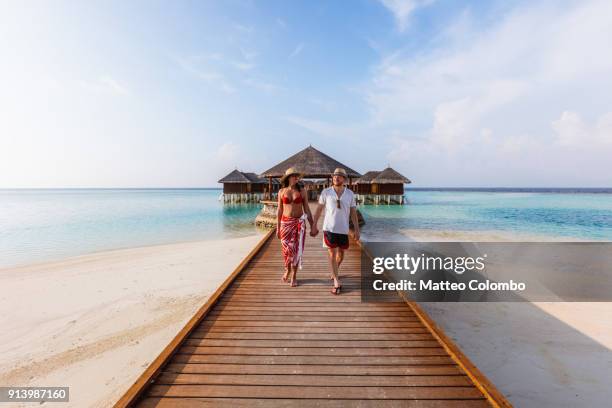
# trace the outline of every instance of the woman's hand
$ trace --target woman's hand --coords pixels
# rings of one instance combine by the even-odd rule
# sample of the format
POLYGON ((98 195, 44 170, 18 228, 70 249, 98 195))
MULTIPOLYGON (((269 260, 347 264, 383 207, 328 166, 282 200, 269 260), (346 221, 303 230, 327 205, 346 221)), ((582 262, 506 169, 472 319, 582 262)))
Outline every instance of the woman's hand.
POLYGON ((280 231, 280 227, 277 226, 276 231, 276 235, 278 239, 281 239, 280 231))

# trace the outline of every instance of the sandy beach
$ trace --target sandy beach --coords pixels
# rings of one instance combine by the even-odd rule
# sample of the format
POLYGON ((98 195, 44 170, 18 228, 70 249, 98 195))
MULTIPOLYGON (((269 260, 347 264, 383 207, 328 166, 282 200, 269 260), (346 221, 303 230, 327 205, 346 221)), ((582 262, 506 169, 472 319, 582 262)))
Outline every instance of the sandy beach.
POLYGON ((173 244, 103 252, 28 266, 0 269, 0 285, 2 292, 0 299, 0 323, 3 329, 0 333, 0 386, 70 386, 70 403, 64 406, 84 407, 106 407, 114 403, 168 343, 186 322, 224 280, 260 239, 261 234, 247 237, 173 244))
POLYGON ((564 237, 549 235, 541 235, 530 233, 526 233, 499 231, 495 230, 489 231, 445 230, 421 229, 399 229, 400 233, 411 240, 423 242, 519 242, 575 242, 584 241, 583 239, 571 237, 564 237))
MULTIPOLYGON (((516 407, 548 407, 605 406, 609 404, 609 377, 612 370, 612 327, 609 320, 612 315, 612 303, 560 302, 445 303, 433 303, 422 303, 423 307, 472 361, 509 399, 516 407)), ((405 235, 414 241, 555 241, 553 238, 495 232, 404 230, 405 235)))

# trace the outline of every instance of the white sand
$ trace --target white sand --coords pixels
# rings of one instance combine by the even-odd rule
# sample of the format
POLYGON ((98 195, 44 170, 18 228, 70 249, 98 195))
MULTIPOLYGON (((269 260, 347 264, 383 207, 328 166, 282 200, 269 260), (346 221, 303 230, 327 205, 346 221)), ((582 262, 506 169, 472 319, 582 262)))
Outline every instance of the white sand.
MULTIPOLYGON (((462 350, 516 407, 597 407, 610 406, 612 379, 612 303, 554 303, 421 303, 423 307, 457 344, 462 350)), ((416 241, 552 241, 551 237, 488 232, 411 230, 404 230, 407 236, 416 241)))
POLYGON ((485 231, 442 230, 420 229, 401 229, 400 233, 411 240, 423 242, 442 242, 446 241, 451 242, 518 242, 572 242, 585 241, 581 239, 570 237, 563 237, 525 233, 498 231, 485 231))
POLYGON ((61 406, 88 407, 106 407, 115 402, 171 340, 193 314, 226 278, 262 237, 257 235, 243 238, 175 244, 111 251, 76 257, 56 262, 0 270, 0 386, 70 386, 70 403, 61 406))

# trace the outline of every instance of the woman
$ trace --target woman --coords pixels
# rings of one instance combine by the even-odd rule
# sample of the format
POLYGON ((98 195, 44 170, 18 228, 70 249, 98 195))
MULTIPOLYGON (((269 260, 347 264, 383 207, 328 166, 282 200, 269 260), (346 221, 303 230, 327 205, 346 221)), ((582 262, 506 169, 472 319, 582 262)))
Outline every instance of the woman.
POLYGON ((309 205, 306 191, 299 181, 302 175, 293 168, 288 168, 280 180, 283 187, 278 194, 277 227, 277 236, 281 241, 285 268, 285 272, 281 280, 285 283, 290 282, 292 287, 297 287, 297 268, 301 267, 305 236, 305 220, 307 219, 312 230, 313 220, 309 205))

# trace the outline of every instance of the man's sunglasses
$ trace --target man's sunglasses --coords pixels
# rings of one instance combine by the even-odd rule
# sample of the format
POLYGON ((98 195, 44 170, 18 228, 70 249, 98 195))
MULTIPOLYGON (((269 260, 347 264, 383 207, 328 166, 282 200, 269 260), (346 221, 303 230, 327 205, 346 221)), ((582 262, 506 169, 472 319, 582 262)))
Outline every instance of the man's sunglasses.
POLYGON ((337 199, 337 208, 340 209, 341 207, 340 199, 337 199))

